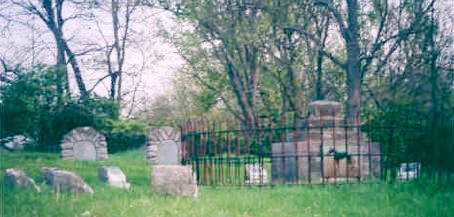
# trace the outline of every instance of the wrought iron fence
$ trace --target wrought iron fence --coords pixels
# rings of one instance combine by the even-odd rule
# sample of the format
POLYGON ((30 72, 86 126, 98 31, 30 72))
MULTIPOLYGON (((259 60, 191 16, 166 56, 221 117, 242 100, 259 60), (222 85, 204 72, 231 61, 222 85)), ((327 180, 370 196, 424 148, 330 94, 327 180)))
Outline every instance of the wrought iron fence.
POLYGON ((271 123, 261 125, 257 127, 246 127, 238 122, 232 120, 220 122, 211 122, 203 119, 188 121, 181 125, 181 155, 182 163, 186 165, 192 165, 200 185, 213 185, 217 186, 242 185, 304 184, 346 183, 385 180, 407 180, 414 179, 420 176, 421 164, 417 157, 407 153, 412 144, 421 142, 418 136, 420 126, 408 126, 407 128, 369 124, 366 120, 364 124, 349 124, 333 115, 329 118, 314 118, 302 121, 298 126, 276 126, 271 123))

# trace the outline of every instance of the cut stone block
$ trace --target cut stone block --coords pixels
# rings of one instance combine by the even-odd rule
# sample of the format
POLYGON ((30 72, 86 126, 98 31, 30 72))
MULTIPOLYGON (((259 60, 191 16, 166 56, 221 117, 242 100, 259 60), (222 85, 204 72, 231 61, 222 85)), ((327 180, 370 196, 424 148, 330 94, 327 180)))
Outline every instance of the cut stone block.
POLYGON ((78 194, 81 193, 86 193, 93 194, 94 192, 92 188, 87 184, 83 180, 81 177, 72 172, 63 170, 56 168, 43 167, 42 172, 44 181, 49 185, 53 187, 54 191, 59 192, 65 192, 78 194))
POLYGON ((165 194, 177 196, 192 197, 198 197, 198 188, 196 178, 191 166, 169 165, 157 165, 153 166, 151 175, 152 179, 151 181, 152 191, 159 194, 165 194))
POLYGON ((130 187, 130 183, 128 183, 126 177, 119 167, 112 166, 110 167, 103 167, 98 170, 98 175, 101 181, 108 183, 111 186, 121 188, 129 189, 130 187))

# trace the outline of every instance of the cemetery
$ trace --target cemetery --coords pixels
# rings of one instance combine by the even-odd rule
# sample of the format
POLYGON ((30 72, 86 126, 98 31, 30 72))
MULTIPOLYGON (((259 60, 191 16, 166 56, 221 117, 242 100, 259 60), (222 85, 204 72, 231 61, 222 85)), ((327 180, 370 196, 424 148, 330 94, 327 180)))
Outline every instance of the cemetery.
POLYGON ((364 217, 454 217, 454 8, 453 0, 273 0, 269 1, 253 0, 106 0, 0 0, 0 217, 364 217))

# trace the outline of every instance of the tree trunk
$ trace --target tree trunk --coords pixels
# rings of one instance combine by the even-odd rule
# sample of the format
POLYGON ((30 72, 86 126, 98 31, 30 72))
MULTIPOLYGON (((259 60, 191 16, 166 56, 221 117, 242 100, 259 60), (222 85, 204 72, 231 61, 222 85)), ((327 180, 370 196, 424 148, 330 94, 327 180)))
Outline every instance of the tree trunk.
POLYGON ((359 121, 361 108, 361 70, 359 39, 359 33, 358 14, 359 6, 357 0, 347 0, 348 26, 348 30, 347 34, 344 34, 347 47, 347 94, 346 117, 347 121, 353 123, 359 121))

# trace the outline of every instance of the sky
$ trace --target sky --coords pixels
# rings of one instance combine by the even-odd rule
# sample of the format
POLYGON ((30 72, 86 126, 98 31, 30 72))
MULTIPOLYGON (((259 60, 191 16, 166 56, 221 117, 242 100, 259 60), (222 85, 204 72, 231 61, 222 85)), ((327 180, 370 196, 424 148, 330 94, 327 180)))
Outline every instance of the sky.
MULTIPOLYGON (((135 100, 148 106, 157 96, 168 95, 172 92, 175 75, 184 64, 183 60, 178 54, 175 48, 160 34, 162 30, 168 31, 172 34, 181 30, 180 24, 176 22, 171 14, 162 10, 146 8, 140 8, 134 12, 131 28, 132 32, 130 37, 134 42, 129 45, 126 52, 125 71, 129 74, 135 74, 135 76, 124 76, 124 93, 130 92, 137 87, 135 100)), ((16 19, 13 23, 0 19, 0 57, 6 60, 9 65, 21 64, 26 67, 36 64, 54 64, 56 58, 54 40, 49 30, 44 26, 43 22, 36 17, 26 15, 19 7, 0 8, 0 14, 16 19)), ((64 35, 73 50, 77 53, 86 49, 87 44, 91 47, 100 47, 106 44, 105 37, 109 43, 113 37, 110 13, 99 10, 94 13, 98 21, 72 20, 66 23, 64 29, 64 35)), ((87 55, 80 56, 78 60, 82 70, 84 80, 89 90, 100 77, 106 76, 107 68, 98 62, 104 58, 104 50, 87 55)), ((105 79, 95 90, 96 94, 106 96, 110 85, 110 79, 105 79)), ((78 90, 72 73, 70 73, 70 84, 74 93, 78 90)), ((75 8, 68 8, 63 12, 69 16, 77 12, 75 8)), ((134 95, 130 94, 125 96, 125 101, 130 101, 134 95)))
MULTIPOLYGON (((189 30, 189 26, 175 20, 171 13, 158 9, 147 7, 142 7, 134 13, 131 38, 134 42, 128 46, 126 57, 125 70, 129 73, 136 74, 141 76, 125 76, 124 85, 124 93, 139 87, 135 98, 139 105, 148 106, 159 96, 172 94, 175 76, 184 65, 184 61, 178 54, 175 48, 161 34, 163 30, 173 34, 178 34, 189 30)), ((36 64, 54 64, 56 57, 53 37, 42 21, 35 16, 30 16, 17 6, 11 5, 12 0, 0 0, 0 57, 6 60, 9 65, 21 64, 26 67, 36 64), (13 22, 8 22, 9 18, 13 22)), ((69 21, 65 24, 64 35, 69 41, 70 46, 76 53, 85 49, 87 44, 93 47, 100 47, 105 45, 104 37, 109 41, 113 38, 110 15, 107 6, 106 10, 95 10, 94 15, 98 22, 96 23, 91 20, 80 19, 69 21)), ((103 59, 103 50, 79 57, 84 79, 89 90, 100 77, 106 76, 107 68, 98 62, 103 59)), ((453 31, 454 9, 454 0, 440 0, 438 5, 439 9, 446 11, 445 15, 449 18, 441 27, 453 31)), ((107 79, 94 90, 98 95, 107 96, 110 81, 107 79)), ((73 5, 68 5, 64 11, 65 16, 70 16, 77 13, 79 9, 73 5)), ((75 80, 70 72, 70 78, 72 90, 77 91, 75 80)), ((129 101, 134 97, 130 94, 125 97, 125 101, 129 101)), ((39 0, 16 0, 37 2, 39 0)))

